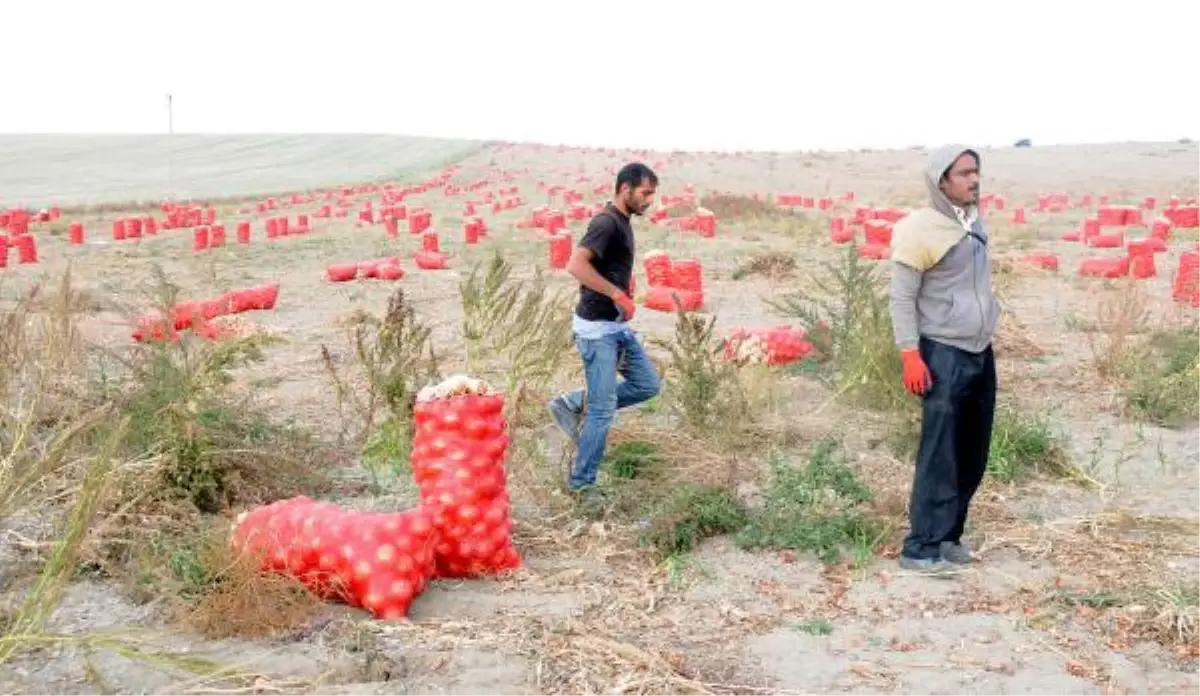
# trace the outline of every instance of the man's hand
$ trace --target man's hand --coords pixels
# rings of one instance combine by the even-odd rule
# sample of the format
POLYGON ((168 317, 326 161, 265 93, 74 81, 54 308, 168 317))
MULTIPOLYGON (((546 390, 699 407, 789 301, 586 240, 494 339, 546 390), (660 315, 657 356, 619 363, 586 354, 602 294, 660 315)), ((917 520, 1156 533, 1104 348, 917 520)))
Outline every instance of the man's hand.
POLYGON ((921 396, 925 394, 932 385, 932 378, 927 366, 921 357, 919 350, 915 349, 901 351, 901 357, 903 365, 903 382, 907 390, 914 395, 921 396))
POLYGON ((617 308, 618 314, 618 321, 626 322, 632 320, 635 312, 636 306, 632 300, 625 292, 618 290, 612 295, 612 299, 617 308))

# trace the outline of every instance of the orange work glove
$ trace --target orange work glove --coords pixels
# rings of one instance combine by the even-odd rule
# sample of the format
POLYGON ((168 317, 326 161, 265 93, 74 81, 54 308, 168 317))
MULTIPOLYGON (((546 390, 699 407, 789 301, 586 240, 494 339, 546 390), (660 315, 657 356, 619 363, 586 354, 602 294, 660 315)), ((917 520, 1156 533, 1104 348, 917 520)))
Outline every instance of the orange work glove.
POLYGON ((901 357, 903 365, 903 382, 906 388, 910 393, 920 396, 925 394, 932 385, 932 378, 927 366, 921 357, 919 350, 915 349, 901 351, 901 357))
POLYGON ((618 321, 631 321, 634 315, 636 306, 628 295, 622 291, 617 291, 612 298, 618 310, 618 321))

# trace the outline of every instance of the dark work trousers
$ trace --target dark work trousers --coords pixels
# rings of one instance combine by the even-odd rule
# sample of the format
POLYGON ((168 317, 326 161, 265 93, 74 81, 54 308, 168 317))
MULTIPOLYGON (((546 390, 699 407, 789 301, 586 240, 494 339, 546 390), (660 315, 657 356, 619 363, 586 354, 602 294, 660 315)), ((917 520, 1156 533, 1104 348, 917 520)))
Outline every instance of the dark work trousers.
POLYGON ((988 462, 994 415, 997 383, 993 351, 990 344, 983 352, 976 354, 923 338, 918 348, 932 376, 932 388, 924 395, 922 425, 910 502, 910 532, 904 543, 903 555, 913 558, 939 558, 941 542, 959 542, 963 533, 970 502, 982 479, 988 462))

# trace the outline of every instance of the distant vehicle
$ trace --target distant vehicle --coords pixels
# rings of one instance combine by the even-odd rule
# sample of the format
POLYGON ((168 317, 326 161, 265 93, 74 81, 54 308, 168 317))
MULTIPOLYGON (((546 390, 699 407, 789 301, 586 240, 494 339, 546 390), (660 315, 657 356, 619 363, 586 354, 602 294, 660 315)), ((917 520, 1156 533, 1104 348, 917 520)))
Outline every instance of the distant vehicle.
POLYGON ((1020 139, 1014 143, 1014 147, 1031 147, 1032 143, 1030 139, 1020 139))

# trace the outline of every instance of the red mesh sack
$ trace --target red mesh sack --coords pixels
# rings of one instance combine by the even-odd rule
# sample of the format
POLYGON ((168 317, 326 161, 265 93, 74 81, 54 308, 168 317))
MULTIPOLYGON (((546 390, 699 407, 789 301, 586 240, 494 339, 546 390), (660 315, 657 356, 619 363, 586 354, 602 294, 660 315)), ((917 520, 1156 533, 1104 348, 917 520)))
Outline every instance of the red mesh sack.
POLYGON ((433 252, 423 251, 414 254, 414 260, 418 268, 425 270, 439 270, 447 268, 447 256, 439 252, 433 252))
POLYGON ((672 262, 668 254, 662 251, 651 251, 645 255, 643 262, 648 284, 651 288, 670 287, 672 283, 672 262))
POLYGON ((359 277, 364 278, 381 278, 380 274, 382 269, 386 267, 394 267, 399 268, 400 262, 399 257, 388 257, 369 261, 359 262, 358 267, 359 277))
POLYGON ((229 312, 235 314, 249 311, 266 310, 273 309, 277 300, 279 291, 279 284, 275 283, 263 286, 228 292, 223 299, 228 304, 229 312))
POLYGON ((698 293, 702 291, 702 268, 699 260, 681 260, 673 263, 671 274, 671 286, 680 290, 698 293))
POLYGON ((140 317, 135 322, 135 327, 132 333, 133 340, 139 342, 149 341, 153 342, 169 340, 173 341, 178 340, 178 330, 174 328, 173 322, 163 317, 162 313, 157 311, 151 311, 140 317))
POLYGON ((890 245, 892 238, 892 224, 882 219, 867 220, 864 224, 865 240, 867 244, 886 246, 890 245))
POLYGON ((1093 248, 1119 248, 1123 246, 1125 242, 1123 233, 1119 231, 1111 234, 1098 234, 1089 238, 1086 243, 1093 248))
POLYGON ((378 618, 397 619, 406 616, 411 603, 424 589, 434 572, 433 551, 437 538, 430 511, 419 509, 396 513, 346 511, 331 503, 319 502, 301 496, 257 508, 240 516, 231 538, 231 546, 235 553, 247 553, 258 559, 262 570, 289 574, 304 583, 311 591, 325 599, 342 601, 352 606, 365 608, 378 618))
POLYGON ((1030 254, 1021 257, 1021 262, 1027 265, 1038 267, 1044 270, 1057 271, 1059 267, 1059 260, 1056 254, 1030 254))
POLYGON ((1144 254, 1138 253, 1129 255, 1129 272, 1132 277, 1136 279, 1148 279, 1156 276, 1157 272, 1154 255, 1151 253, 1144 254))
MULTIPOLYGON (((854 241, 855 237, 855 232, 853 228, 842 225, 831 228, 830 237, 833 244, 846 244, 854 241)), ((836 219, 841 221, 841 218, 836 219)))
POLYGON ((1181 228, 1193 228, 1200 227, 1200 207, 1193 205, 1189 205, 1170 208, 1164 211, 1164 216, 1170 221, 1171 225, 1181 228))
POLYGON ((1190 305, 1194 307, 1200 306, 1200 252, 1190 251, 1181 255, 1173 286, 1173 297, 1174 301, 1190 305))
POLYGON ((856 246, 856 253, 861 258, 875 260, 886 260, 890 254, 890 250, 888 245, 866 243, 868 244, 861 244, 856 246))
POLYGON ((357 277, 359 268, 357 264, 338 264, 330 266, 326 269, 326 275, 331 282, 345 282, 353 280, 357 277))
POLYGON ((806 332, 803 328, 786 325, 768 328, 741 328, 734 331, 725 342, 725 357, 739 364, 754 363, 772 365, 784 365, 796 362, 811 354, 815 348, 807 339, 806 332))
POLYGON ((457 376, 420 391, 414 410, 415 431, 411 456, 411 466, 423 506, 431 511, 440 539, 434 551, 438 577, 463 578, 496 574, 519 567, 521 560, 512 542, 512 525, 507 487, 506 457, 509 442, 503 396, 492 392, 483 381, 457 376))
POLYGON ((1129 258, 1125 257, 1115 258, 1083 259, 1079 267, 1079 276, 1094 277, 1115 278, 1127 276, 1129 272, 1129 258))
POLYGON ((376 278, 390 281, 399 280, 404 276, 404 272, 398 262, 396 263, 383 263, 376 267, 376 278))
POLYGON ((650 289, 645 298, 643 304, 648 309, 665 312, 675 312, 678 304, 679 308, 686 312, 697 311, 703 308, 704 304, 703 292, 689 291, 666 287, 655 287, 650 289))
POLYGON ((572 239, 570 235, 556 234, 549 238, 549 261, 551 269, 563 269, 567 266, 572 250, 572 239))
POLYGON ((1167 248, 1165 243, 1162 239, 1155 237, 1148 237, 1143 239, 1133 240, 1128 241, 1126 247, 1130 256, 1143 255, 1151 255, 1161 252, 1165 252, 1167 248))

